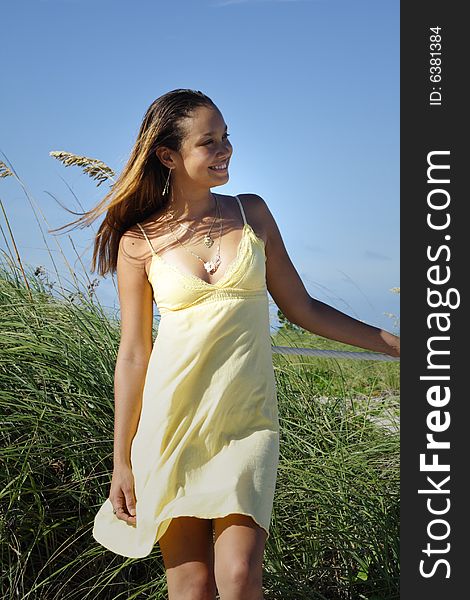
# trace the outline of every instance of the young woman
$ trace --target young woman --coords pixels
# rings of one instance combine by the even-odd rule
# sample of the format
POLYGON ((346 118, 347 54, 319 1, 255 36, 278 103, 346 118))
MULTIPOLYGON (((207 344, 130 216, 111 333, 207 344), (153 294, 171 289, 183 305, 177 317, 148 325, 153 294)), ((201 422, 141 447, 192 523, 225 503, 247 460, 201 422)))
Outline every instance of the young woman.
POLYGON ((128 163, 110 192, 97 207, 85 215, 89 221, 106 212, 94 244, 93 269, 98 258, 100 275, 117 271, 121 318, 121 337, 115 372, 114 468, 109 496, 95 516, 93 535, 98 542, 115 553, 130 557, 147 557, 158 540, 165 565, 170 599, 215 599, 217 589, 221 599, 262 599, 262 558, 269 531, 279 453, 279 426, 269 324, 267 292, 290 321, 320 336, 399 357, 399 339, 391 333, 363 323, 309 296, 287 253, 275 221, 265 201, 256 194, 223 195, 210 190, 226 183, 233 149, 222 113, 203 92, 178 88, 159 97, 147 110, 128 163), (156 341, 152 342, 153 299, 161 314, 156 341))

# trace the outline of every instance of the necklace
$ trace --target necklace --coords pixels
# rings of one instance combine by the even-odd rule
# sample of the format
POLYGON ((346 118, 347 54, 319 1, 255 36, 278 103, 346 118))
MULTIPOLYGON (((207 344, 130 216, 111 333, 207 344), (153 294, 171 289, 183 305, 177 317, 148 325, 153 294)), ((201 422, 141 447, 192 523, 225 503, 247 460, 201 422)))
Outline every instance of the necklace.
MULTIPOLYGON (((221 262, 220 255, 220 243, 222 235, 222 222, 219 205, 216 198, 214 197, 216 205, 216 212, 220 221, 219 239, 218 244, 215 260, 206 261, 201 257, 187 248, 182 243, 174 233, 170 225, 170 220, 166 219, 167 225, 171 233, 176 240, 183 248, 189 252, 199 260, 203 263, 204 267, 209 274, 214 273, 218 268, 221 262)), ((212 242, 211 245, 215 242, 210 238, 212 242)))
MULTIPOLYGON (((217 220, 217 216, 215 216, 210 227, 209 232, 205 234, 203 241, 206 247, 211 247, 214 243, 214 239, 210 236, 211 232, 216 220, 217 220)), ((178 223, 178 225, 184 228, 188 231, 194 232, 190 239, 192 239, 193 235, 196 230, 194 228, 181 224, 183 223, 178 223)), ((215 202, 216 214, 218 205, 214 195, 210 192, 215 202)), ((175 222, 174 214, 170 209, 169 213, 172 217, 175 222)))

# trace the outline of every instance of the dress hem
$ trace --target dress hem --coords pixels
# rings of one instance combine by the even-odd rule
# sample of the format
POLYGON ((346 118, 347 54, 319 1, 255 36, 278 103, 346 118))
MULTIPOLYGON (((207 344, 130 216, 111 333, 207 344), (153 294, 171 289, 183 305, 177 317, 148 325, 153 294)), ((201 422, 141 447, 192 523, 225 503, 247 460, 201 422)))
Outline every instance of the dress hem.
POLYGON ((265 527, 256 519, 254 515, 248 512, 243 512, 239 510, 230 510, 222 513, 203 514, 190 514, 186 513, 170 515, 162 520, 156 525, 155 532, 155 537, 149 551, 137 553, 126 554, 109 544, 109 546, 104 540, 100 540, 93 536, 98 543, 115 554, 128 558, 144 558, 150 555, 157 543, 163 536, 167 530, 172 519, 185 516, 203 519, 210 519, 226 517, 231 514, 238 514, 251 517, 256 524, 266 532, 267 536, 265 542, 269 539, 270 535, 269 528, 265 527), (166 522, 167 520, 168 522, 162 534, 157 539, 157 534, 162 524, 166 522))

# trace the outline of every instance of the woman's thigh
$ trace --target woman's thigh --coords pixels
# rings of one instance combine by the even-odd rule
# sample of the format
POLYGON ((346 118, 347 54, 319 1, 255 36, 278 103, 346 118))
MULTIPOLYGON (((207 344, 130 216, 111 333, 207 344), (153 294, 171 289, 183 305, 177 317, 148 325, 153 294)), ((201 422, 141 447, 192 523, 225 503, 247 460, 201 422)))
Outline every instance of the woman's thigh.
POLYGON ((224 589, 231 589, 246 586, 252 589, 258 587, 261 591, 262 583, 262 570, 263 558, 267 533, 250 516, 234 513, 225 517, 213 519, 214 537, 214 570, 218 591, 222 594, 224 589))
POLYGON ((208 519, 202 519, 194 517, 185 516, 173 518, 167 530, 159 541, 167 577, 169 599, 178 598, 197 598, 214 600, 216 596, 216 590, 214 574, 214 555, 212 521, 208 519))

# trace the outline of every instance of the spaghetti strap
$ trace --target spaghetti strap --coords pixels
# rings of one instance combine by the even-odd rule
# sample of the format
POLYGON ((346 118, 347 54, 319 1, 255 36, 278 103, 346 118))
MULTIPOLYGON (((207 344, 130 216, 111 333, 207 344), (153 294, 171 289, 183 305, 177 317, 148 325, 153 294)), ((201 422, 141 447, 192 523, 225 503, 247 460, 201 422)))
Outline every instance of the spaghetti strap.
POLYGON ((240 209, 243 219, 244 225, 248 224, 247 223, 244 210, 241 202, 237 195, 234 197, 237 199, 240 209))
POLYGON ((137 224, 141 230, 151 250, 155 255, 156 253, 147 235, 144 230, 140 224, 141 223, 137 223, 137 224))

